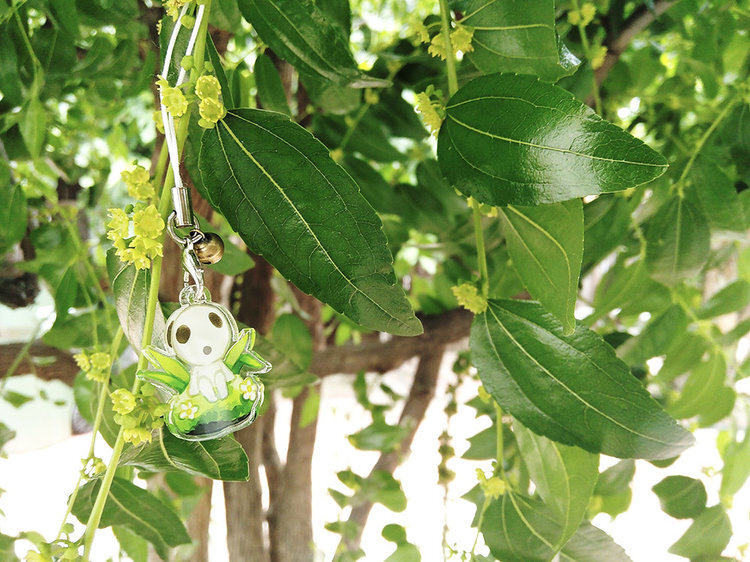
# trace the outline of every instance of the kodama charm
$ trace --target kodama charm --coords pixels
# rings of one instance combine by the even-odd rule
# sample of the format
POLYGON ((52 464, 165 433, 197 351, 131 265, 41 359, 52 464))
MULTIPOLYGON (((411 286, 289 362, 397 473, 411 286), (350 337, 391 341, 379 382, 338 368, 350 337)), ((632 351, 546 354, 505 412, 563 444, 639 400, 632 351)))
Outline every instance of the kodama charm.
POLYGON ((154 384, 170 393, 169 410, 165 422, 170 431, 178 437, 189 440, 202 440, 218 438, 248 425, 256 418, 258 409, 263 401, 263 384, 255 375, 270 371, 271 365, 252 349, 255 341, 255 330, 248 328, 238 333, 236 322, 228 310, 222 306, 206 300, 183 303, 167 320, 165 336, 167 352, 150 346, 143 350, 144 355, 161 370, 139 370, 137 376, 154 384))

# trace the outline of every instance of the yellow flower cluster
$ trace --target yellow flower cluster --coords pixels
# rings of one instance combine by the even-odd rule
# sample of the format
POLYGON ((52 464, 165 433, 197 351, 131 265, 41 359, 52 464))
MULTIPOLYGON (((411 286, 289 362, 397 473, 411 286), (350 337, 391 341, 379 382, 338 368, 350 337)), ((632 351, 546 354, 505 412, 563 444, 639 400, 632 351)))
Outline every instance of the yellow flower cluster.
POLYGON ((608 51, 607 47, 601 44, 596 50, 591 60, 591 65, 594 70, 596 70, 602 66, 608 51))
POLYGON ((180 117, 186 113, 188 106, 188 102, 182 91, 179 88, 170 86, 165 78, 161 77, 157 82, 158 87, 159 85, 162 102, 164 106, 173 117, 180 117))
POLYGON ((115 413, 114 420, 123 427, 123 437, 125 441, 137 445, 144 442, 151 442, 153 430, 161 427, 164 423, 163 417, 167 412, 168 406, 158 400, 154 394, 154 387, 150 385, 143 385, 137 395, 126 389, 118 389, 111 394, 112 408, 115 413))
POLYGON ((89 457, 91 458, 81 460, 83 467, 81 470, 81 473, 85 478, 89 479, 93 478, 97 475, 102 473, 106 471, 106 466, 102 459, 95 457, 89 457))
POLYGON ((84 351, 73 356, 79 368, 85 373, 87 378, 96 382, 105 383, 108 381, 112 359, 108 353, 100 352, 89 354, 84 351))
MULTIPOLYGON (((459 52, 466 53, 473 51, 473 47, 471 44, 473 37, 474 29, 457 24, 457 27, 450 34, 451 44, 454 55, 459 52)), ((445 46, 442 33, 438 33, 430 39, 425 29, 423 33, 420 29, 419 35, 422 42, 429 42, 428 53, 445 61, 447 54, 447 50, 445 46)))
POLYGON ((179 16, 179 12, 182 7, 188 0, 167 0, 164 2, 164 6, 167 13, 175 22, 179 16))
POLYGON ((567 17, 569 23, 576 26, 580 25, 584 27, 588 25, 593 19, 596 13, 596 8, 594 4, 588 2, 581 6, 580 10, 572 10, 568 12, 567 17))
POLYGON ((109 210, 109 215, 111 219, 107 224, 108 229, 107 236, 114 244, 118 258, 125 263, 133 263, 137 269, 144 269, 150 267, 150 260, 163 254, 162 244, 160 240, 165 224, 157 209, 154 205, 137 204, 132 219, 134 236, 130 238, 130 218, 124 210, 115 208, 109 210))
POLYGON ((475 314, 483 313, 487 307, 487 300, 484 296, 480 295, 478 289, 473 284, 467 283, 460 284, 462 285, 452 287, 452 291, 458 302, 458 304, 469 310, 475 314))
POLYGON ((226 115, 226 110, 220 98, 221 92, 221 87, 215 76, 205 75, 197 79, 195 90, 196 95, 200 98, 199 109, 200 118, 198 124, 204 128, 213 128, 217 122, 226 115))
POLYGON ((437 136, 443 120, 444 109, 440 103, 432 100, 430 96, 431 92, 429 87, 428 90, 420 93, 416 95, 417 102, 416 111, 420 113, 425 124, 434 136, 437 136))
POLYGON ((136 199, 146 201, 154 197, 155 193, 148 171, 142 166, 136 165, 133 170, 121 172, 121 178, 126 185, 130 196, 136 199))
POLYGON ((476 472, 480 487, 484 493, 486 499, 497 499, 506 492, 506 483, 498 476, 494 475, 488 479, 481 468, 477 468, 476 472))

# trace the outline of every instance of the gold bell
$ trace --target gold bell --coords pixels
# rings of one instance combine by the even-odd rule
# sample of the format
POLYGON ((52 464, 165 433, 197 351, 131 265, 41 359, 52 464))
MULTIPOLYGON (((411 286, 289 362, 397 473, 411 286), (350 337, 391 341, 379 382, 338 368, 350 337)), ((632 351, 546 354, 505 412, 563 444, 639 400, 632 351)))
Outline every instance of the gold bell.
POLYGON ((224 254, 224 245, 223 241, 219 235, 214 233, 203 233, 202 238, 193 244, 195 254, 201 264, 207 265, 214 264, 220 261, 224 254))

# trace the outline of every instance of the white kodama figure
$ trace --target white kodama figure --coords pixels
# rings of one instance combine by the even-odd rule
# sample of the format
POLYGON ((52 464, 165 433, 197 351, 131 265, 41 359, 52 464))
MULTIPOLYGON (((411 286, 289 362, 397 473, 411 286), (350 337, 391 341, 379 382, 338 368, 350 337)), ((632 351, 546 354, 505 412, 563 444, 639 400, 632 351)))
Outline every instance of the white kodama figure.
POLYGON ((166 330, 166 342, 169 349, 190 368, 190 381, 188 387, 188 394, 194 396, 200 393, 209 403, 226 398, 228 394, 227 384, 235 375, 223 361, 236 336, 233 329, 233 321, 227 318, 222 307, 209 303, 204 303, 182 308, 170 317, 166 330))

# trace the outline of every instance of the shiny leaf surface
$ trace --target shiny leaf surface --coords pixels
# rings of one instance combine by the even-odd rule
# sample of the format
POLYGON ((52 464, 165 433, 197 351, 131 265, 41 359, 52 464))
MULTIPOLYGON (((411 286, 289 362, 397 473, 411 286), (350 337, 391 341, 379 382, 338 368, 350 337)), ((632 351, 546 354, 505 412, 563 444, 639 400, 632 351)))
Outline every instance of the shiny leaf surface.
POLYGON ((230 436, 206 441, 188 441, 177 438, 162 428, 154 434, 152 442, 140 447, 130 447, 123 452, 120 464, 128 466, 135 466, 141 469, 154 472, 183 470, 189 474, 227 481, 247 481, 249 472, 247 457, 241 445, 230 436))
POLYGON ((331 159, 326 148, 300 126, 277 113, 246 109, 231 111, 214 129, 206 130, 201 143, 200 168, 205 190, 212 205, 220 211, 253 252, 262 255, 299 288, 328 304, 357 323, 373 329, 404 335, 417 335, 422 329, 393 273, 392 258, 378 217, 360 193, 356 184, 346 172, 331 159))
POLYGON ((238 4, 243 15, 253 26, 258 35, 278 54, 301 72, 320 76, 341 86, 366 87, 376 87, 386 85, 383 81, 368 76, 359 71, 349 48, 348 41, 340 27, 329 20, 315 3, 296 0, 239 0, 238 4))
POLYGON ((555 8, 553 0, 539 0, 530 3, 526 0, 507 0, 500 2, 493 0, 470 0, 460 24, 473 28, 472 51, 467 54, 470 61, 484 74, 496 72, 511 72, 539 75, 542 79, 554 82, 559 78, 573 73, 580 62, 561 43, 555 29, 555 8))
POLYGON ((475 79, 464 86, 449 100, 446 110, 447 115, 438 136, 438 158, 442 171, 454 187, 484 203, 495 205, 535 205, 558 202, 584 196, 627 189, 650 181, 663 173, 667 166, 663 157, 618 127, 605 121, 563 89, 538 81, 535 77, 510 74, 493 74, 475 79))
POLYGON ((502 217, 507 244, 514 268, 531 295, 558 318, 563 325, 565 334, 571 334, 575 328, 574 312, 583 252, 583 219, 582 204, 579 198, 562 203, 532 207, 522 207, 508 206, 500 210, 502 217))
POLYGON ((572 335, 564 336, 561 324, 537 303, 501 300, 491 300, 486 312, 476 316, 472 326, 470 340, 473 360, 485 387, 500 405, 533 431, 564 444, 575 445, 594 453, 599 452, 622 458, 664 459, 675 456, 693 443, 693 437, 670 417, 631 374, 627 365, 616 357, 613 350, 598 335, 579 324, 572 335))

